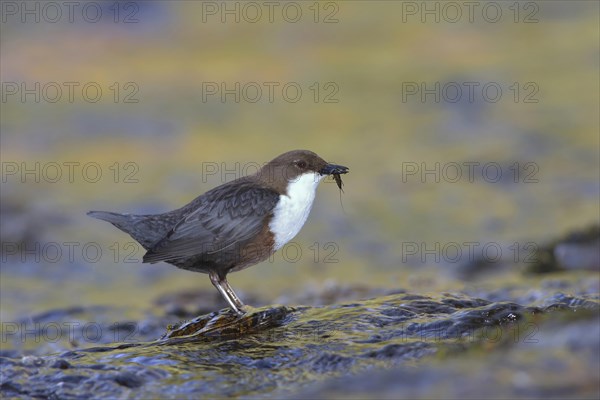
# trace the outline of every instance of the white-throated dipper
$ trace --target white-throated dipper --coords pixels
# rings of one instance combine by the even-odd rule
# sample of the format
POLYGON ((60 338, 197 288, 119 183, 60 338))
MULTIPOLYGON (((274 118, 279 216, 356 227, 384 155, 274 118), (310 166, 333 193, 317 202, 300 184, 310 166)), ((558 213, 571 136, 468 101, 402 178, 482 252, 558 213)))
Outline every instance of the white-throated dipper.
POLYGON ((244 305, 229 285, 226 278, 228 273, 241 270, 264 260, 296 236, 306 221, 311 209, 318 184, 326 175, 333 175, 341 190, 340 174, 348 173, 348 167, 328 163, 313 152, 305 150, 296 150, 282 154, 266 164, 255 174, 239 178, 210 190, 179 209, 161 214, 147 215, 122 214, 100 211, 89 211, 88 215, 109 222, 138 241, 147 250, 142 262, 151 263, 163 261, 184 269, 208 274, 212 283, 238 315, 244 315, 244 305))

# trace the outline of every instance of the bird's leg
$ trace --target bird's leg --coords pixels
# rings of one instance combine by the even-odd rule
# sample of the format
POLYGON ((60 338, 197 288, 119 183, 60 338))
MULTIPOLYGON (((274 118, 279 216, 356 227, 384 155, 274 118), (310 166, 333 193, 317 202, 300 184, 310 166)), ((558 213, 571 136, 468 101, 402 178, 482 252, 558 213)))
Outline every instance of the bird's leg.
POLYGON ((245 306, 239 298, 235 293, 228 283, 225 277, 220 277, 218 273, 214 272, 209 272, 209 276, 212 283, 215 287, 225 299, 228 303, 233 311, 239 316, 246 314, 244 310, 245 306))

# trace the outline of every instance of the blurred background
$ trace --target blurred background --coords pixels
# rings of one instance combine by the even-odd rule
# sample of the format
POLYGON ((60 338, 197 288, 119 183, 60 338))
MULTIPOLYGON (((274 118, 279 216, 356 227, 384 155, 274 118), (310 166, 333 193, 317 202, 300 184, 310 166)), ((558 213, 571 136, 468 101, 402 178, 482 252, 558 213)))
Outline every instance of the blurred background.
POLYGON ((266 262, 229 277, 244 299, 259 296, 269 304, 331 285, 353 285, 424 292, 462 290, 473 285, 490 288, 527 279, 516 273, 471 281, 451 272, 480 258, 482 248, 503 249, 503 256, 522 263, 533 247, 599 222, 599 3, 584 1, 512 2, 474 2, 473 9, 461 2, 276 2, 272 7, 263 3, 166 1, 80 2, 71 8, 59 2, 3 2, 1 32, 1 200, 2 260, 0 289, 2 321, 57 308, 95 305, 118 307, 120 314, 136 318, 151 308, 156 298, 171 293, 213 289, 207 277, 163 264, 141 265, 143 249, 111 225, 85 216, 88 209, 153 214, 177 208, 210 188, 256 170, 257 166, 290 149, 311 149, 328 161, 350 166, 341 198, 334 181, 322 183, 309 221, 291 245, 266 262), (476 243, 472 258, 465 243, 476 243))

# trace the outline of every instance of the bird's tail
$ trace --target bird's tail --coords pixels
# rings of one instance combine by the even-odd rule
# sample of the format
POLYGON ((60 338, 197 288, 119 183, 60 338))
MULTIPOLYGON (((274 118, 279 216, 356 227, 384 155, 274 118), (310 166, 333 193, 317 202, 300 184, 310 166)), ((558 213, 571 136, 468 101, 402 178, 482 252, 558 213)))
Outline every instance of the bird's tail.
POLYGON ((92 217, 109 222, 119 229, 128 234, 138 242, 146 249, 151 248, 156 242, 162 238, 165 233, 166 227, 155 224, 156 219, 152 216, 128 214, 121 214, 112 212, 100 211, 90 211, 86 214, 92 217))
MULTIPOLYGON (((121 214, 112 212, 100 211, 88 211, 86 215, 109 222, 122 229, 119 225, 126 224, 130 220, 132 215, 128 214, 121 214)), ((127 230, 123 230, 127 232, 127 230)))

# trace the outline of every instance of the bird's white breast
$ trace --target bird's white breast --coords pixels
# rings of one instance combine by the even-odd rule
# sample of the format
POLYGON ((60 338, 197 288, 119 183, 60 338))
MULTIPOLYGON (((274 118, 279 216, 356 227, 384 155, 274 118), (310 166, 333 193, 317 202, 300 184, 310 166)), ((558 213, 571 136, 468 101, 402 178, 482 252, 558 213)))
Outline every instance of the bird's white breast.
POLYGON ((324 176, 317 173, 310 172, 302 175, 288 183, 287 191, 287 195, 281 195, 274 211, 273 217, 269 225, 270 230, 274 234, 275 246, 276 251, 296 236, 306 221, 310 212, 314 200, 317 187, 324 176))

